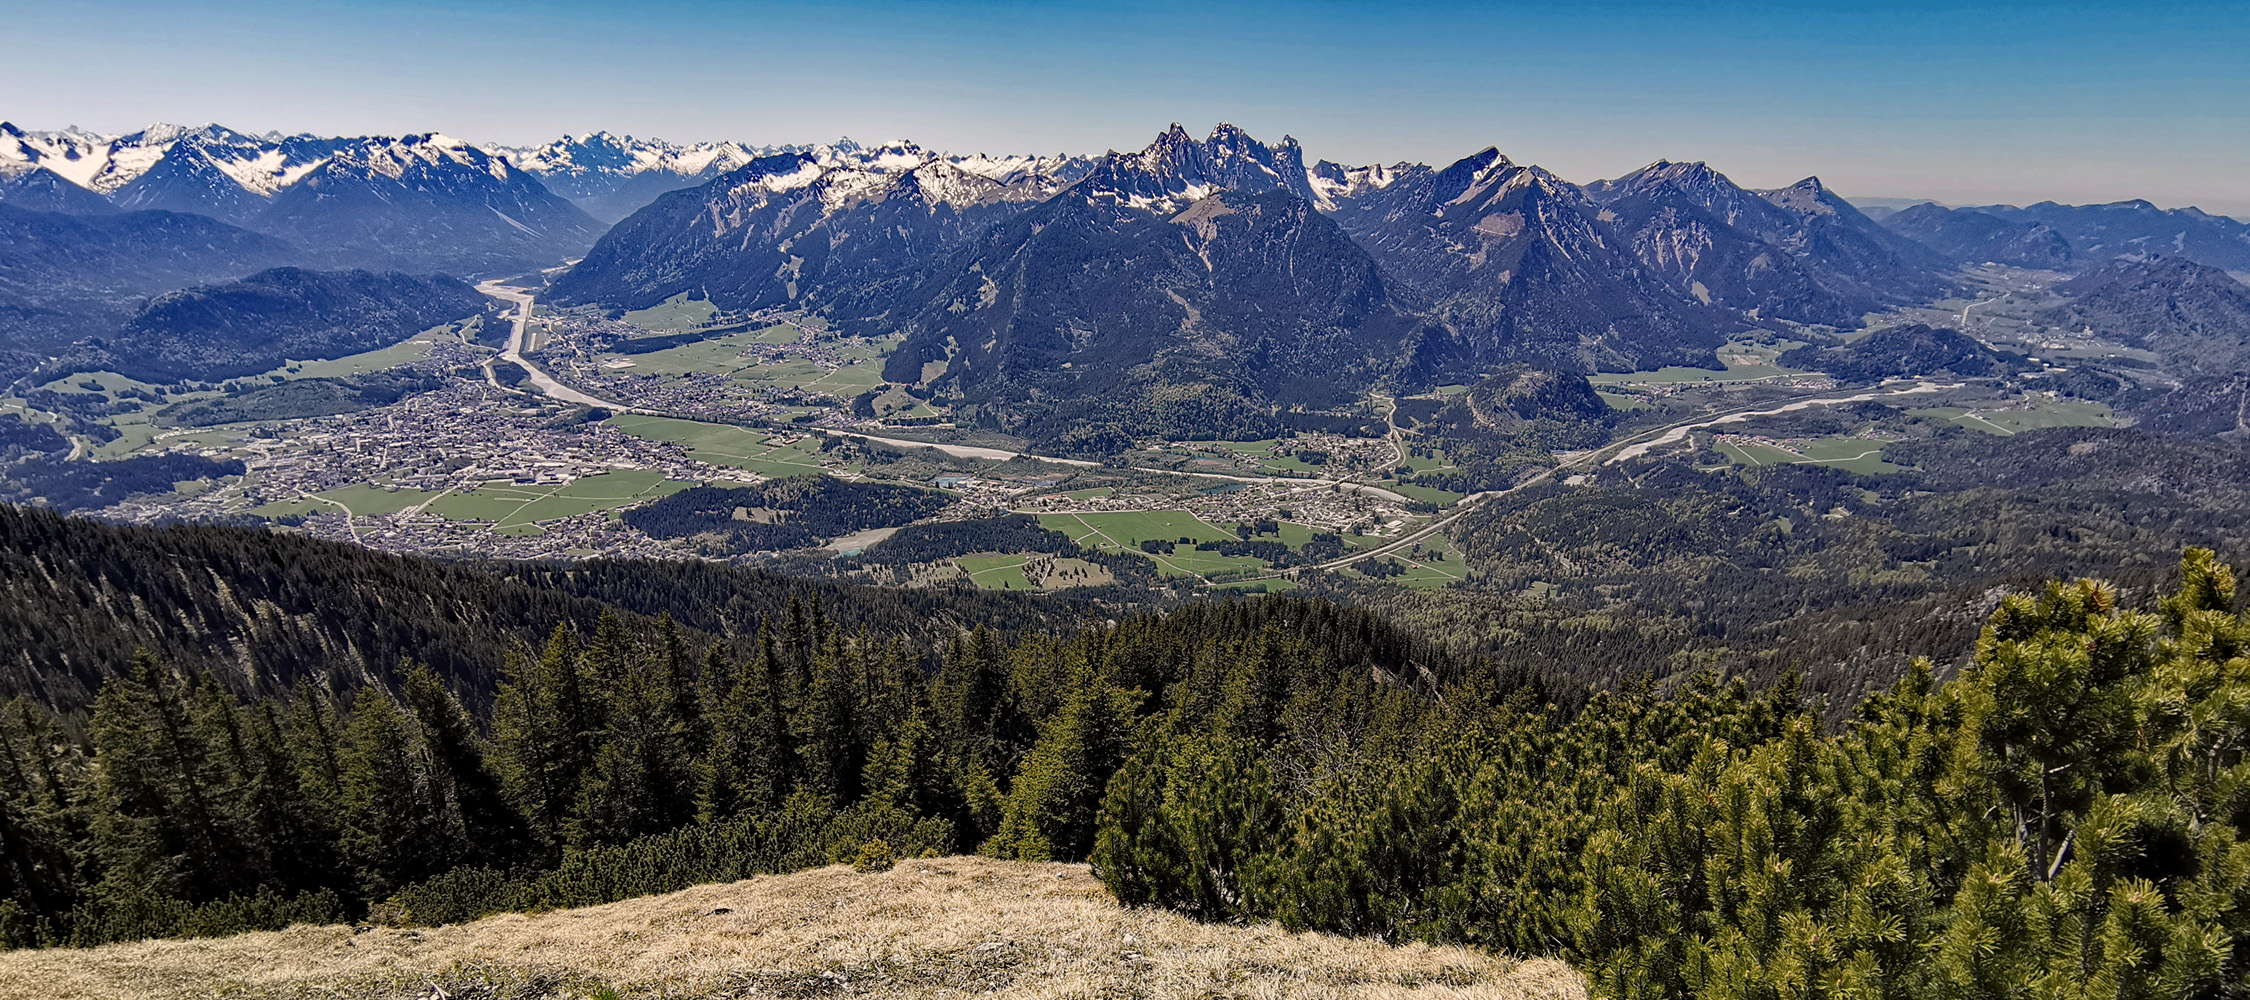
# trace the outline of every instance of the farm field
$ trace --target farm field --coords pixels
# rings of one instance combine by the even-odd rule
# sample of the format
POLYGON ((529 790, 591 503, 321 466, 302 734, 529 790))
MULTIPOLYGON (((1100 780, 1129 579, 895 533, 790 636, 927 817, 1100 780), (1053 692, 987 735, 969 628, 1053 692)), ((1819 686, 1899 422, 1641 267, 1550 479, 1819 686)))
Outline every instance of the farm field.
POLYGON ((394 514, 422 503, 434 495, 434 491, 406 488, 392 490, 367 482, 314 494, 318 499, 300 498, 272 503, 257 508, 252 512, 264 516, 334 512, 346 507, 355 516, 394 514))
MULTIPOLYGON (((799 356, 764 362, 743 352, 753 344, 784 346, 797 343, 803 334, 796 326, 777 324, 757 330, 746 331, 644 354, 605 354, 605 363, 617 364, 616 370, 638 375, 681 375, 705 372, 728 376, 746 385, 814 391, 846 396, 856 395, 883 383, 879 364, 874 364, 896 346, 895 338, 850 344, 835 351, 846 362, 833 370, 820 363, 799 356)), ((892 404, 903 415, 925 416, 934 413, 907 396, 892 404)))
POLYGON ((1597 387, 1640 384, 1707 381, 1714 382, 1745 381, 1806 374, 1810 373, 1777 365, 1776 360, 1781 353, 1802 345, 1793 341, 1783 341, 1773 345, 1740 342, 1730 343, 1717 349, 1717 355, 1726 368, 1722 371, 1676 366, 1669 366, 1658 370, 1624 373, 1601 373, 1589 376, 1589 381, 1597 387))
POLYGON ((1089 546, 1106 545, 1124 550, 1138 551, 1140 541, 1151 539, 1175 540, 1185 537, 1200 541, 1220 541, 1234 538, 1233 533, 1203 521, 1185 510, 1040 514, 1041 526, 1067 534, 1080 544, 1089 546))
POLYGON ((489 521, 502 531, 547 520, 611 509, 675 493, 693 484, 664 479, 660 473, 643 470, 617 470, 605 474, 583 477, 560 486, 538 485, 488 484, 471 490, 452 492, 431 502, 428 511, 453 520, 489 521))
POLYGON ((1818 464, 1862 474, 1879 474, 1902 471, 1902 467, 1885 462, 1879 455, 1886 442, 1853 436, 1807 439, 1791 442, 1802 454, 1762 444, 1725 441, 1717 442, 1714 447, 1740 465, 1759 466, 1794 464, 1818 464))
POLYGON ((968 574, 971 581, 983 589, 1010 590, 1055 590, 1114 582, 1114 578, 1105 567, 1080 559, 1055 557, 1032 553, 1007 553, 952 557, 951 561, 968 574), (1029 562, 1039 559, 1050 560, 1042 583, 1034 583, 1026 569, 1029 562))
POLYGON ((659 304, 645 309, 628 311, 621 317, 624 322, 654 330, 686 331, 710 324, 717 315, 718 309, 708 300, 690 300, 687 292, 682 292, 659 304))
POLYGON ((643 354, 616 356, 634 364, 628 371, 638 374, 680 374, 707 372, 730 375, 757 367, 757 358, 742 356, 742 352, 749 344, 760 341, 765 334, 775 330, 787 332, 793 340, 795 333, 794 328, 779 326, 770 330, 739 333, 643 354))
POLYGON ((1024 564, 1030 557, 1022 554, 989 556, 957 556, 952 560, 969 574, 969 579, 978 586, 985 589, 1018 590, 1036 590, 1023 571, 1024 564))
POLYGON ((817 438, 808 434, 792 444, 779 444, 779 438, 771 431, 639 414, 619 414, 607 422, 627 434, 647 439, 682 444, 697 460, 748 470, 774 477, 842 471, 847 467, 823 465, 817 438))
MULTIPOLYGON (((1249 556, 1233 556, 1194 549, 1191 544, 1179 544, 1172 553, 1147 554, 1138 547, 1143 540, 1155 539, 1176 542, 1185 537, 1195 542, 1234 540, 1231 524, 1223 527, 1197 518, 1184 510, 1133 512, 1055 513, 1039 515, 1041 526, 1064 533, 1086 547, 1139 554, 1156 562, 1163 576, 1208 576, 1219 574, 1262 571, 1270 568, 1265 561, 1249 556)), ((1268 541, 1279 541, 1296 551, 1313 538, 1315 532, 1300 523, 1281 521, 1277 532, 1252 537, 1268 541)), ((1380 539, 1346 536, 1343 540, 1352 548, 1379 543, 1380 539)))
POLYGON ((2107 405, 2090 401, 2059 399, 2035 399, 2011 404, 2005 408, 1981 408, 1972 410, 1960 407, 1934 407, 1909 411, 1913 415, 1949 421, 1973 430, 2006 435, 2054 427, 2109 427, 2115 424, 2113 412, 2107 405))
POLYGON ((264 516, 333 512, 348 508, 354 516, 392 515, 426 503, 425 513, 453 520, 490 522, 502 534, 540 534, 535 522, 620 507, 676 492, 693 484, 664 479, 659 473, 642 470, 618 470, 610 473, 583 477, 566 484, 523 485, 487 484, 463 491, 441 492, 408 488, 392 489, 373 483, 357 484, 306 497, 267 504, 253 511, 264 516))
POLYGON ((776 387, 824 392, 842 396, 853 396, 869 390, 882 383, 881 366, 865 359, 830 370, 815 362, 793 358, 782 362, 763 364, 736 373, 734 377, 739 381, 776 387))
POLYGON ((1135 553, 1154 560, 1164 576, 1208 575, 1215 572, 1264 569, 1265 563, 1252 557, 1229 557, 1181 546, 1172 554, 1143 554, 1138 543, 1149 538, 1175 541, 1184 537, 1199 541, 1217 541, 1235 538, 1233 534, 1198 519, 1186 511, 1164 511, 1043 514, 1038 518, 1044 527, 1064 533, 1085 546, 1103 550, 1135 553))
MULTIPOLYGON (((1465 559, 1449 539, 1440 535, 1406 551, 1388 557, 1406 566, 1406 572, 1379 581, 1418 590, 1439 588, 1466 578, 1467 570, 1465 559), (1434 558, 1442 553, 1443 559, 1434 558)), ((1354 578, 1371 580, 1376 579, 1353 569, 1345 569, 1345 573, 1354 578)))

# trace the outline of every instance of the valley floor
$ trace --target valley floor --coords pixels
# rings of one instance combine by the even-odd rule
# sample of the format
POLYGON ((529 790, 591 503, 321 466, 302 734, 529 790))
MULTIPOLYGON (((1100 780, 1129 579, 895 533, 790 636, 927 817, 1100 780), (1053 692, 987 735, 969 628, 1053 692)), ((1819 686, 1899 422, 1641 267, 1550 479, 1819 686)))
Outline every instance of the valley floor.
POLYGON ((929 997, 968 994, 1004 997, 1357 997, 1521 1000, 1584 1000, 1583 982, 1570 968, 1552 959, 1517 961, 1452 947, 1406 946, 1284 931, 1273 925, 1201 925, 1165 910, 1121 908, 1083 865, 1035 864, 957 857, 906 861, 890 872, 866 874, 842 866, 716 885, 585 909, 497 916, 463 925, 421 929, 305 927, 219 939, 152 941, 101 947, 0 953, 0 995, 54 998, 318 997, 453 998, 816 996, 929 997))

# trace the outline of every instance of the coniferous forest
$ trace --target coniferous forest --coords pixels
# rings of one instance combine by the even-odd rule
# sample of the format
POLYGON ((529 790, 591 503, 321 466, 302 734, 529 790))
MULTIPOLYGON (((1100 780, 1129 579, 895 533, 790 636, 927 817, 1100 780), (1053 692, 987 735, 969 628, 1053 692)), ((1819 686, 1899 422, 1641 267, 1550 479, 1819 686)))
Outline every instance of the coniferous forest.
POLYGON ((493 671, 445 674, 410 659, 355 686, 315 670, 262 686, 144 653, 117 668, 85 706, 18 696, 0 712, 0 938, 10 947, 61 946, 349 920, 430 925, 499 912, 591 904, 765 872, 962 852, 1031 860, 1088 860, 1118 898, 1198 916, 1563 957, 1608 997, 2172 997, 2241 995, 2250 984, 2240 946, 2250 934, 2250 628, 2231 571, 2206 550, 2188 550, 2165 593, 2137 599, 2088 579, 2003 598, 1959 671, 1917 660, 1890 689, 1853 706, 1807 699, 1793 676, 1762 686, 1706 675, 1588 690, 1444 652, 1370 612, 1284 596, 1211 603, 1001 633, 980 625, 932 646, 813 592, 714 632, 609 609, 559 624, 540 642, 496 634, 493 671))

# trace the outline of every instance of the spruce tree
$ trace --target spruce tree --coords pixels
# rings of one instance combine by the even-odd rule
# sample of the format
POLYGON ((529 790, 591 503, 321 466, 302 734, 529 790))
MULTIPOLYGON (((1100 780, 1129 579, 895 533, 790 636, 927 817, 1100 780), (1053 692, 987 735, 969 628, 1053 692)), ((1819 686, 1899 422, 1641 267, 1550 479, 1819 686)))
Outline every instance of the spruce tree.
POLYGON ((429 774, 417 767, 418 743, 411 720, 383 690, 368 687, 357 697, 346 733, 340 778, 341 847, 366 897, 376 899, 449 866, 449 841, 430 796, 429 774))
POLYGON ((474 862, 497 867, 509 864, 522 849, 529 832, 521 816, 508 803, 499 782, 488 765, 485 748, 465 710, 427 664, 409 664, 403 689, 406 704, 419 724, 429 761, 435 799, 444 805, 445 822, 452 838, 460 844, 460 854, 474 862))

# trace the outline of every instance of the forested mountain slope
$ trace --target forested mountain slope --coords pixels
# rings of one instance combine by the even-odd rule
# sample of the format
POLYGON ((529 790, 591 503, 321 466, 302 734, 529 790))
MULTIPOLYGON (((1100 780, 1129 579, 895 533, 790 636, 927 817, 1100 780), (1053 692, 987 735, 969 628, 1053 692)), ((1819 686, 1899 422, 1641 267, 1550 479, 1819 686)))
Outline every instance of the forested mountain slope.
POLYGON ((134 939, 366 917, 390 923, 457 923, 491 913, 582 906, 847 860, 868 870, 960 849, 1020 862, 1089 859, 1120 903, 1160 905, 1211 923, 1252 922, 1567 959, 1601 997, 1722 999, 1790 993, 1983 999, 1995 984, 2052 983, 2067 995, 2227 997, 2250 984, 2230 956, 2250 939, 2250 918, 2228 901, 2250 892, 2240 808, 2250 741, 2250 626, 2230 571, 2206 550, 2189 550, 2163 593, 2134 600, 2099 582, 2055 583, 1998 599, 1960 674, 1942 683, 1926 661, 1831 729, 1788 678, 1768 688, 1696 678, 1665 694, 1634 684, 1563 707, 1480 664, 1434 655, 1373 614, 1288 598, 1200 605, 1006 643, 983 631, 960 637, 930 670, 900 645, 783 624, 744 642, 691 646, 677 630, 635 628, 612 615, 507 658, 491 713, 473 713, 427 669, 344 701, 313 688, 251 703, 148 658, 105 689, 82 727, 23 700, 0 711, 0 939, 13 946, 134 939))
POLYGON ((192 287, 154 297, 116 331, 75 347, 48 374, 66 374, 68 370, 109 370, 149 382, 214 381, 271 371, 290 361, 338 358, 391 346, 427 329, 468 318, 490 308, 492 301, 461 281, 443 276, 276 268, 221 284, 192 287))
POLYGON ((1632 370, 1673 364, 1716 365, 1712 350, 1735 323, 1724 311, 1697 301, 1642 267, 1620 235, 1601 219, 1602 210, 1578 188, 1539 168, 1515 164, 1496 149, 1486 149, 1440 169, 1416 165, 1385 175, 1381 184, 1354 185, 1331 194, 1333 216, 1387 271, 1432 302, 1435 313, 1460 333, 1467 356, 1482 364, 1521 360, 1573 370, 1632 370))
POLYGON ((127 668, 136 649, 149 650, 181 670, 210 670, 237 692, 271 694, 305 681, 346 690, 385 678, 405 658, 429 664, 474 703, 488 698, 503 653, 515 643, 540 641, 560 622, 590 622, 607 607, 647 619, 667 613, 697 636, 750 632, 799 603, 807 616, 816 601, 831 620, 884 637, 908 636, 926 644, 983 622, 1010 631, 1068 618, 1067 605, 1003 594, 853 588, 702 563, 584 562, 565 567, 507 563, 469 564, 396 556, 280 532, 201 525, 159 529, 111 526, 30 508, 0 507, 0 650, 0 694, 28 696, 59 707, 87 707, 103 681, 127 668))
POLYGON ((22 345, 50 349, 87 335, 107 332, 130 315, 143 297, 184 285, 234 278, 261 269, 304 262, 317 256, 284 241, 231 226, 203 216, 159 211, 124 212, 100 215, 67 215, 0 204, 0 347, 22 345))
POLYGON ((1922 203, 1884 217, 1880 224, 1963 263, 1996 262, 2020 267, 2057 269, 2070 267, 2075 260, 2070 242, 2047 224, 2031 221, 2012 221, 1971 209, 1948 209, 1932 203, 1922 203))
POLYGON ((1280 405, 1338 406, 1403 368, 1426 334, 1436 339, 1430 363, 1442 363, 1448 350, 1442 330, 1427 329, 1365 252, 1308 201, 1279 188, 1255 195, 1219 191, 1180 204, 1136 205, 1129 186, 1103 187, 1110 175, 1099 169, 1075 188, 976 238, 938 277, 914 291, 909 338, 886 364, 886 378, 913 381, 928 363, 946 364, 938 381, 985 405, 984 420, 1044 441, 1102 424, 1123 428, 1121 436, 1209 434, 1237 421, 1234 411, 1280 405))
POLYGON ((2071 301, 2042 315, 2044 321, 2069 328, 2090 329, 2133 346, 2155 351, 2177 367, 2225 374, 2235 372, 2250 356, 2250 287, 2222 270, 2183 257, 2166 255, 2137 260, 2112 260, 2056 287, 2057 292, 2073 297, 2071 301))

